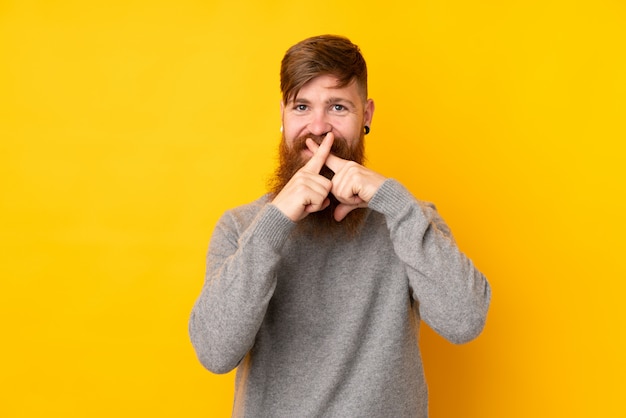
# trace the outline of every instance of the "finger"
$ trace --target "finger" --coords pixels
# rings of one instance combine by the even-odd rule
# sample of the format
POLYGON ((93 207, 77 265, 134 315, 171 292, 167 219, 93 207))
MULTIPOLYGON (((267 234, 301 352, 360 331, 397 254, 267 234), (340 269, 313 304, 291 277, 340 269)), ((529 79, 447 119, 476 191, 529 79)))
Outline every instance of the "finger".
POLYGON ((325 198, 325 200, 319 205, 314 204, 310 204, 305 207, 305 212, 307 213, 311 213, 324 210, 325 209, 330 205, 330 200, 329 198, 325 198))
MULTIPOLYGON (((326 166, 336 173, 340 171, 349 161, 341 158, 331 153, 329 153, 326 158, 325 163, 326 166)), ((321 146, 316 144, 313 140, 307 140, 306 144, 310 151, 315 154, 321 146)))
POLYGON ((385 177, 354 162, 348 161, 340 171, 336 172, 332 180, 332 192, 341 203, 355 205, 365 202, 369 202, 385 180, 385 177))
POLYGON ((306 143, 310 150, 313 152, 312 148, 311 143, 317 147, 314 152, 314 154, 304 167, 305 167, 307 171, 315 172, 317 175, 325 164, 326 160, 330 153, 331 148, 334 141, 334 137, 332 133, 328 133, 318 148, 313 139, 307 138, 306 143))
POLYGON ((341 203, 343 204, 340 204, 335 208, 334 215, 335 220, 339 222, 343 220, 351 211, 360 207, 362 207, 361 205, 357 205, 345 204, 341 203))
POLYGON ((324 177, 318 174, 305 171, 301 171, 295 175, 292 189, 295 196, 302 196, 306 206, 313 200, 317 200, 320 205, 328 195, 332 187, 332 182, 324 177))
POLYGON ((341 158, 331 153, 326 159, 325 164, 328 168, 330 168, 334 173, 338 173, 349 161, 341 158))

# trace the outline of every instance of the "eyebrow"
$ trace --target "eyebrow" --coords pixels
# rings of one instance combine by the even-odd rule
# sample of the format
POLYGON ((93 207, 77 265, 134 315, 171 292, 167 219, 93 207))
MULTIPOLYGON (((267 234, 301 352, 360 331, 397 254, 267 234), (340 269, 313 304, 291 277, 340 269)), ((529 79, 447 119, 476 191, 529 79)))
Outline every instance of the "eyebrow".
POLYGON ((351 100, 343 98, 337 97, 330 97, 326 102, 327 104, 346 103, 351 107, 356 109, 356 105, 351 100))
MULTIPOLYGON (((356 107, 355 103, 348 99, 339 97, 329 97, 324 103, 328 104, 347 103, 350 107, 354 108, 356 107)), ((291 102, 296 103, 307 104, 311 104, 311 101, 305 98, 299 98, 297 97, 291 102)))

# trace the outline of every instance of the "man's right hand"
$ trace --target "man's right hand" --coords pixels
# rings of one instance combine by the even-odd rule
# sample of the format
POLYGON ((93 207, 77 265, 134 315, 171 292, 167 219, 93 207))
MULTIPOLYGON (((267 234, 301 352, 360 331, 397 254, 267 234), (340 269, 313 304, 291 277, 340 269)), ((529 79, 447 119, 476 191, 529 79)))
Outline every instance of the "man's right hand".
POLYGON ((333 133, 328 133, 316 151, 308 162, 299 170, 294 175, 272 202, 284 214, 293 221, 297 222, 305 218, 308 214, 325 209, 330 203, 328 196, 332 187, 332 181, 319 174, 325 164, 330 152, 334 139, 333 133))

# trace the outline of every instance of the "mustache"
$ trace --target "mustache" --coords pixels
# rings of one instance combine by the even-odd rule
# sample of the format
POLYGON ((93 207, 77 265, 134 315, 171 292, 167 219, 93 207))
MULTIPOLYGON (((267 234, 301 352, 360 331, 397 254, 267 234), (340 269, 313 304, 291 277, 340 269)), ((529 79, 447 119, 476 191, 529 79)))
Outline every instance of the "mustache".
MULTIPOLYGON (((308 138, 312 139, 317 145, 321 145, 322 142, 326 136, 326 134, 322 135, 316 135, 310 134, 295 138, 292 142, 292 148, 297 151, 300 151, 308 149, 306 142, 308 138)), ((350 147, 345 139, 337 136, 335 136, 333 144, 331 148, 331 153, 339 157, 343 158, 347 158, 351 153, 350 147)))

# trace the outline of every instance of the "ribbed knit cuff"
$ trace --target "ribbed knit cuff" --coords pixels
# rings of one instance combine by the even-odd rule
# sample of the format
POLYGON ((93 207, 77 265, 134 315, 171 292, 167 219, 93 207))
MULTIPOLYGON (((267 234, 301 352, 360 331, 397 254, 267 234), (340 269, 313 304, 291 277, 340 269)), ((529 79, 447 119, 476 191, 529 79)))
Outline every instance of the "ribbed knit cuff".
POLYGON ((259 240, 276 249, 281 249, 287 238, 296 224, 281 212, 278 208, 271 204, 266 204, 264 208, 258 214, 258 221, 253 234, 254 240, 259 240))
POLYGON ((368 207, 387 216, 396 217, 410 203, 415 201, 415 199, 407 189, 394 179, 387 179, 381 186, 368 204, 368 207))

